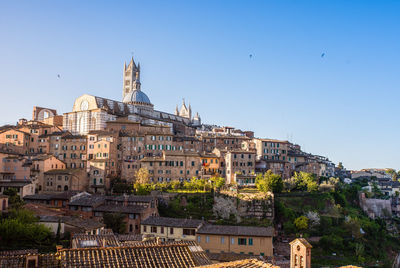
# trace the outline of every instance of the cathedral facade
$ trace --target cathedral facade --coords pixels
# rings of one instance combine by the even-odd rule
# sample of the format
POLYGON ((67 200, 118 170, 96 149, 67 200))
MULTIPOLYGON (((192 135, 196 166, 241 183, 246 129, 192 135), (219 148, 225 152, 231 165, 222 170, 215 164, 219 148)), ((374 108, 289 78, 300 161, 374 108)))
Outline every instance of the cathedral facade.
POLYGON ((77 98, 74 103, 72 112, 65 113, 63 117, 63 129, 70 132, 75 135, 85 135, 94 130, 105 130, 108 122, 123 120, 145 124, 165 126, 170 126, 172 134, 177 135, 181 134, 186 136, 185 129, 194 129, 201 126, 201 119, 197 113, 193 118, 190 104, 187 108, 184 101, 180 110, 176 109, 175 114, 172 114, 155 110, 148 96, 141 90, 140 73, 140 64, 135 64, 133 57, 128 65, 124 64, 123 73, 123 88, 122 101, 112 100, 96 96, 85 94, 77 98))

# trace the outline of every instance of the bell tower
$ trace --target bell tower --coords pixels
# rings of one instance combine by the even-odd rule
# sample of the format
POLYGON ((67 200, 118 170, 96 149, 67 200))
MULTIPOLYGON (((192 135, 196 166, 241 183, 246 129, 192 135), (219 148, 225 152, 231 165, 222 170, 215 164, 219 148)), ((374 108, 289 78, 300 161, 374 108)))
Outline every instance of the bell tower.
POLYGON ((134 90, 140 90, 141 83, 140 82, 140 64, 136 65, 133 58, 132 56, 130 63, 127 67, 126 62, 124 63, 123 78, 123 98, 130 92, 134 90))
POLYGON ((312 246, 311 245, 306 239, 302 238, 298 238, 289 243, 290 245, 290 268, 311 268, 311 250, 312 246))

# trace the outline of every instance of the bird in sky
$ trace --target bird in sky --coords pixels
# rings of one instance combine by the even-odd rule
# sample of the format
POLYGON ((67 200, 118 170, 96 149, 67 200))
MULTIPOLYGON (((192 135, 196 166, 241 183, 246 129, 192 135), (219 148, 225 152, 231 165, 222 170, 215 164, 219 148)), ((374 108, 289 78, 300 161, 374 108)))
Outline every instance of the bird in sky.
POLYGON ((60 78, 61 78, 60 74, 58 74, 57 77, 60 78))
POLYGON ((324 58, 325 54, 326 53, 322 53, 321 56, 321 58, 324 58))
POLYGON ((250 60, 253 56, 251 53, 249 56, 250 60))

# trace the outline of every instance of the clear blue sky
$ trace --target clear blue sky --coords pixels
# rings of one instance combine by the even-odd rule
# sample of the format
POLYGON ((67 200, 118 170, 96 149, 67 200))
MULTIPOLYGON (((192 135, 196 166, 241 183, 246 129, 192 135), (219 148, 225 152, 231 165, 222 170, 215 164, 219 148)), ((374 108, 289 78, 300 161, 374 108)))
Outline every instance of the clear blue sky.
POLYGON ((157 109, 172 112, 183 97, 190 102, 194 111, 199 111, 203 122, 254 130, 257 136, 290 140, 300 144, 305 151, 327 156, 335 162, 342 161, 347 168, 386 167, 400 168, 399 113, 398 102, 400 98, 400 1, 392 1, 147 1, 10 1, 0 1, 0 88, 2 104, 0 108, 0 124, 15 123, 18 118, 30 118, 33 105, 55 108, 60 113, 71 111, 74 99, 85 93, 121 100, 123 62, 130 59, 132 51, 142 67, 142 87, 157 109))

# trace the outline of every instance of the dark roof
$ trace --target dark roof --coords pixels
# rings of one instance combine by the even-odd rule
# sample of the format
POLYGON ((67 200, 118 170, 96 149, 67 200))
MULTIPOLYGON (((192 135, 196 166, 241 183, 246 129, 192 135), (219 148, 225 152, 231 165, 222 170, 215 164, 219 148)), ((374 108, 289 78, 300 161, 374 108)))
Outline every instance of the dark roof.
POLYGON ((84 219, 76 217, 68 216, 61 216, 63 217, 53 216, 44 215, 39 217, 39 221, 42 222, 61 222, 81 229, 87 231, 91 231, 91 230, 100 228, 105 226, 104 224, 99 222, 99 221, 88 219, 84 219))
POLYGON ((144 225, 165 226, 169 227, 188 228, 197 228, 202 225, 203 221, 202 220, 190 219, 173 218, 163 217, 157 217, 151 216, 146 219, 141 221, 141 224, 144 225))
POLYGON ((44 174, 49 175, 54 174, 58 174, 69 175, 69 174, 81 171, 83 169, 51 169, 53 170, 49 170, 45 172, 44 173, 44 174))
POLYGON ((204 225, 198 229, 197 232, 199 234, 217 234, 224 235, 247 236, 259 236, 263 237, 267 236, 269 237, 274 235, 274 228, 272 227, 265 227, 243 226, 239 226, 219 225, 204 225))
POLYGON ((121 201, 125 201, 125 197, 126 198, 128 202, 150 202, 156 199, 157 198, 153 196, 149 196, 131 195, 121 195, 119 196, 108 196, 107 195, 106 200, 121 201))
POLYGON ((24 196, 23 200, 48 200, 55 199, 68 200, 73 196, 77 195, 80 192, 78 191, 64 191, 66 192, 56 193, 46 193, 40 194, 28 195, 24 196))
POLYGON ((105 200, 105 196, 97 195, 92 195, 88 196, 84 196, 75 200, 71 200, 71 201, 69 204, 70 207, 72 205, 77 206, 94 206, 103 204, 105 200))
POLYGON ((125 206, 105 205, 101 205, 97 207, 94 210, 98 212, 115 213, 126 213, 124 214, 131 213, 140 213, 146 209, 146 207, 134 205, 125 206))
POLYGON ((50 200, 52 199, 52 195, 50 194, 36 194, 32 195, 27 195, 22 198, 25 200, 50 200))
POLYGON ((31 181, 23 181, 13 180, 11 181, 0 181, 0 186, 1 186, 5 187, 3 186, 16 187, 22 187, 28 185, 32 183, 31 181))

